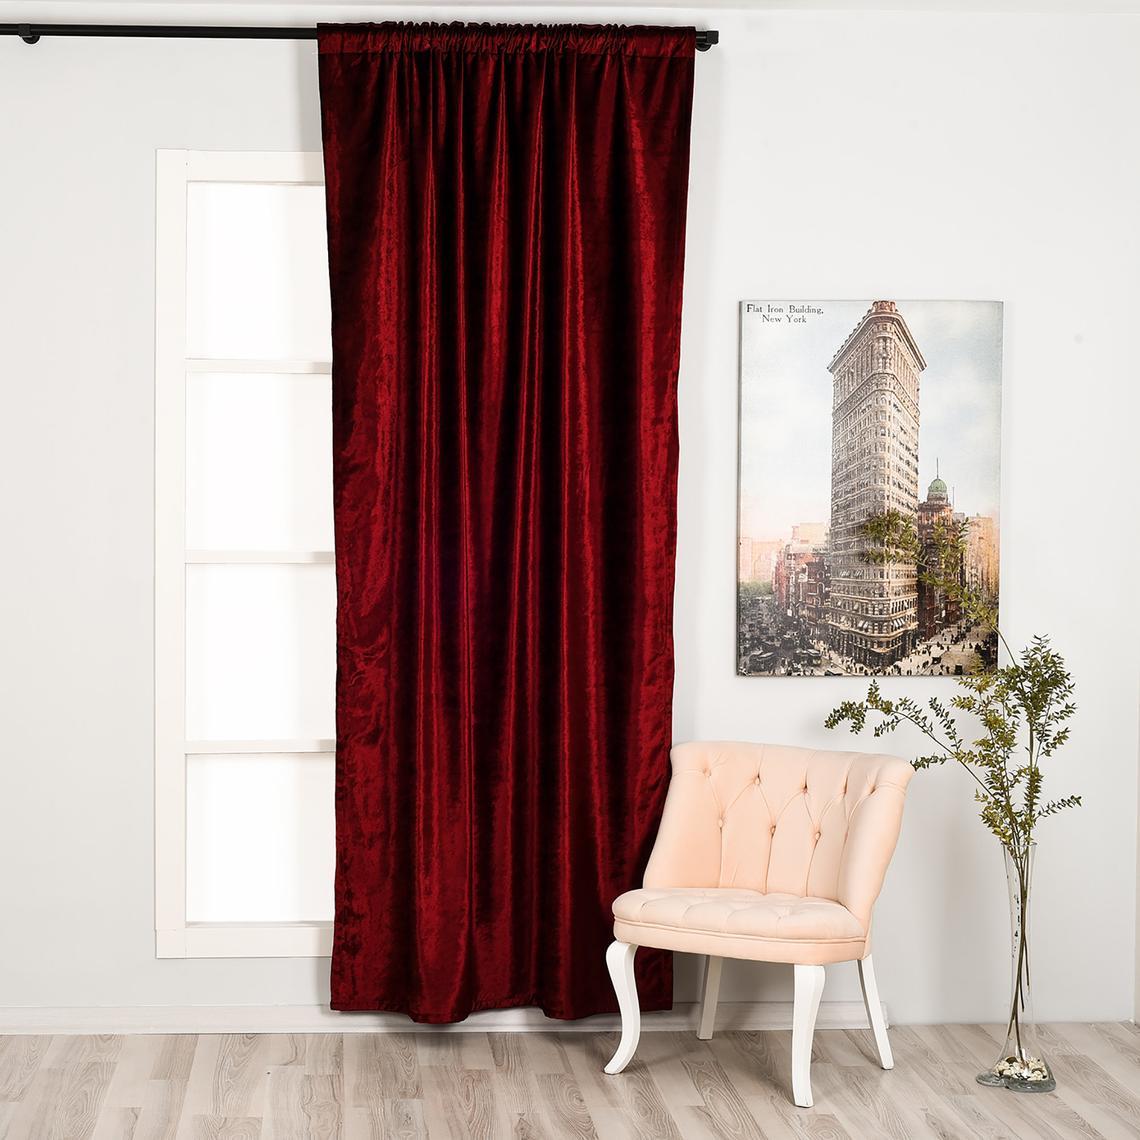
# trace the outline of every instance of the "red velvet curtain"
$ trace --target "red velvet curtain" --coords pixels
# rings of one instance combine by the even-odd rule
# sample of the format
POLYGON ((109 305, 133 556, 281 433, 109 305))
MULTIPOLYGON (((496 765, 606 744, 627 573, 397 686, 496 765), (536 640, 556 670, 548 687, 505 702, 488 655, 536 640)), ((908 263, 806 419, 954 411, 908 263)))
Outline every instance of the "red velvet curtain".
MULTIPOLYGON (((424 1022, 454 1021, 479 1008, 537 1005, 553 1017, 574 1018, 616 1008, 604 963, 614 896, 640 883, 667 787, 673 677, 672 619, 677 448, 676 391, 695 35, 692 29, 488 26, 363 25, 320 28, 319 51, 333 318, 334 479, 338 600, 336 912, 331 1005, 340 1010, 400 1010, 424 1022)), ((671 962, 657 953, 640 962, 643 1008, 671 1005, 671 962)))

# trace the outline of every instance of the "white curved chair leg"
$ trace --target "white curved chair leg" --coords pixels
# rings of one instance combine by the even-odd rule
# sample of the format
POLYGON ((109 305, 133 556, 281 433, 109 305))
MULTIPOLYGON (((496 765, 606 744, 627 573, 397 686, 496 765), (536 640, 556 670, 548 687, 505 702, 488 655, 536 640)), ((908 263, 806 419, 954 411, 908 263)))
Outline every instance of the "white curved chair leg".
POLYGON ((697 1035, 699 1040, 710 1040, 713 1035, 723 961, 721 957, 710 955, 706 957, 697 1035))
POLYGON ((603 1071, 611 1075, 621 1073, 633 1058, 640 1037, 640 1011, 634 971, 636 945, 615 941, 607 948, 606 959, 611 979, 617 996, 622 1022, 622 1034, 616 1052, 603 1071))
POLYGON ((812 1043, 816 1018, 825 982, 825 968, 821 965, 805 965, 795 964, 794 969, 794 995, 792 1049, 792 1086, 794 1103, 801 1107, 812 1107, 813 1103, 810 1080, 810 1070, 812 1043))
POLYGON ((880 1058, 881 1067, 886 1070, 893 1069, 893 1057, 888 1038, 871 957, 869 954, 866 958, 857 963, 864 1002, 880 1058))

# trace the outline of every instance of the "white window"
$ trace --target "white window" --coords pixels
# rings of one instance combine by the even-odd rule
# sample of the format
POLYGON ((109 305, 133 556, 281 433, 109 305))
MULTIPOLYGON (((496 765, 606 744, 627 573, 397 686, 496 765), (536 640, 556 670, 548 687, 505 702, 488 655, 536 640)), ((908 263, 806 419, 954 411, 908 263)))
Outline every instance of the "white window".
POLYGON ((321 155, 159 151, 157 172, 156 359, 156 946, 158 957, 326 955, 330 951, 334 857, 333 798, 335 607, 332 520, 329 307, 321 155))

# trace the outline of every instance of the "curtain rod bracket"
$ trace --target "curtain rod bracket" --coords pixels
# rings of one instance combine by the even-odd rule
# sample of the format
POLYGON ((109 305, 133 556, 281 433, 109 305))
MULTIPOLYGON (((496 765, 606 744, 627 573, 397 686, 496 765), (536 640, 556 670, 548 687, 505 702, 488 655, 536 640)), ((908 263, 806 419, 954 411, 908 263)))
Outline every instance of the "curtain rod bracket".
POLYGON ((17 33, 19 37, 25 44, 32 45, 38 43, 41 37, 38 33, 33 33, 30 24, 25 23, 17 25, 17 33))

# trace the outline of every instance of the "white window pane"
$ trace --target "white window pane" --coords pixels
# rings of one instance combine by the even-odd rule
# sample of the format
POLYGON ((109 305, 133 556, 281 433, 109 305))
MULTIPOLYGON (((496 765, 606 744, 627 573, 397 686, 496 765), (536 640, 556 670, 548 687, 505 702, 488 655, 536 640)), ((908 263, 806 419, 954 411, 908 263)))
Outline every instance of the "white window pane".
POLYGON ((330 379, 327 375, 227 374, 188 374, 187 379, 187 546, 192 549, 329 550, 333 548, 330 379))
POLYGON ((329 754, 251 756, 217 755, 187 757, 187 920, 191 922, 273 922, 330 920, 333 912, 334 838, 334 760, 329 754))
POLYGON ((187 342, 190 357, 331 360, 328 272, 323 186, 226 183, 191 183, 187 189, 187 342))
POLYGON ((187 733, 190 739, 259 739, 334 738, 335 632, 335 578, 333 565, 206 565, 186 567, 187 733))

